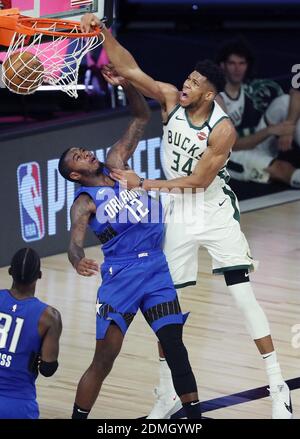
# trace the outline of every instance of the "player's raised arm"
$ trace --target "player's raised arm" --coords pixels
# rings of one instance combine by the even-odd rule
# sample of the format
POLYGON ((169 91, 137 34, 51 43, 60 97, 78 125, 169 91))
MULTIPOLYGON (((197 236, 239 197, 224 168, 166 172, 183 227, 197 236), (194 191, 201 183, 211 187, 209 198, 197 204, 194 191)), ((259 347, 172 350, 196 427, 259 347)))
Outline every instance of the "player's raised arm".
POLYGON ((103 66, 102 73, 107 82, 114 86, 122 86, 129 103, 130 110, 133 117, 128 126, 125 132, 119 140, 113 145, 108 154, 106 160, 107 165, 111 167, 116 167, 123 169, 128 160, 133 154, 144 132, 146 125, 150 119, 151 114, 150 109, 144 97, 130 83, 117 73, 112 64, 105 66, 103 66))
POLYGON ((84 241, 89 220, 91 215, 95 214, 96 206, 87 194, 81 194, 75 201, 71 209, 71 238, 68 253, 69 260, 73 266, 80 275, 89 277, 95 274, 99 271, 97 262, 96 261, 85 258, 84 247, 84 241))
POLYGON ((39 364, 39 370, 41 374, 47 377, 52 376, 58 368, 59 342, 62 330, 62 325, 61 316, 58 310, 50 306, 48 306, 42 315, 39 323, 39 327, 41 327, 44 333, 39 364))
POLYGON ((105 25, 99 21, 97 17, 92 14, 85 14, 82 19, 81 26, 83 31, 88 31, 92 29, 96 26, 101 26, 101 30, 105 36, 104 47, 110 60, 115 67, 119 74, 128 80, 146 96, 157 100, 165 110, 172 108, 177 104, 179 93, 176 87, 170 84, 160 82, 156 81, 151 77, 142 71, 129 51, 122 46, 113 36, 110 31, 106 29, 105 25))

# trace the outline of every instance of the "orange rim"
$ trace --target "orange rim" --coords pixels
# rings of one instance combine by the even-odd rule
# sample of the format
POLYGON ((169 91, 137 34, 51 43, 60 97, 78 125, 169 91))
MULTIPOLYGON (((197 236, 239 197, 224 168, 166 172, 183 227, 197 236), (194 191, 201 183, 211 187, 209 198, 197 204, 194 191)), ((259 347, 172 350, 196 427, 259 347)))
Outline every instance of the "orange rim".
POLYGON ((15 31, 21 33, 31 36, 35 34, 42 34, 50 36, 63 36, 69 38, 88 38, 98 36, 101 32, 99 28, 92 32, 86 33, 81 33, 80 23, 73 21, 58 19, 37 18, 25 17, 21 16, 17 23, 15 31), (49 27, 56 23, 63 30, 57 31, 48 30, 49 27), (78 33, 71 32, 75 27, 78 31, 78 33))

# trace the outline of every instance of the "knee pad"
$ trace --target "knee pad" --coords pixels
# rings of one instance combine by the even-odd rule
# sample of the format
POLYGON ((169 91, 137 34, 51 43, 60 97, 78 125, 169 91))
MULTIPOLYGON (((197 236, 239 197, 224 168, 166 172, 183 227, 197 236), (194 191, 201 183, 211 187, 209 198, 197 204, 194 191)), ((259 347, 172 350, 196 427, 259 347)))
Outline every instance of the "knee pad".
POLYGON ((160 342, 164 352, 166 360, 171 371, 174 386, 176 393, 180 396, 184 394, 197 392, 197 386, 189 361, 187 351, 182 340, 182 335, 183 325, 173 324, 160 328, 157 332, 157 336, 160 342))
POLYGON ((254 340, 262 338, 266 336, 270 335, 270 330, 269 326, 268 321, 264 312, 261 307, 257 301, 252 289, 250 282, 230 285, 229 284, 228 288, 232 295, 238 308, 242 311, 245 319, 246 326, 251 336, 254 340))

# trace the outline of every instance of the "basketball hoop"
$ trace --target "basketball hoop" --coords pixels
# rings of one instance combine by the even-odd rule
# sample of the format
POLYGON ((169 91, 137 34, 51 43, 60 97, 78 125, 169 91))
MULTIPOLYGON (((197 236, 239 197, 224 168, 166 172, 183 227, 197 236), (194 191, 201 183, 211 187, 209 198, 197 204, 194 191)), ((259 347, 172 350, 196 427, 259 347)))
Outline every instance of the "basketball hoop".
POLYGON ((60 19, 32 18, 19 15, 17 9, 0 11, 0 44, 9 47, 2 65, 9 67, 9 76, 7 70, 3 69, 3 81, 7 88, 15 93, 28 94, 34 93, 39 85, 43 82, 57 86, 71 97, 77 98, 78 73, 80 64, 84 56, 90 51, 102 44, 104 40, 104 36, 99 29, 89 33, 82 33, 78 22, 60 19), (21 92, 15 84, 11 84, 11 71, 20 78, 19 68, 21 60, 22 72, 26 72, 26 77, 22 78, 26 84, 26 89, 21 92), (27 60, 26 53, 32 54, 35 60, 42 64, 43 68, 35 69, 36 63, 26 64, 27 60), (28 87, 28 75, 33 85, 28 87))

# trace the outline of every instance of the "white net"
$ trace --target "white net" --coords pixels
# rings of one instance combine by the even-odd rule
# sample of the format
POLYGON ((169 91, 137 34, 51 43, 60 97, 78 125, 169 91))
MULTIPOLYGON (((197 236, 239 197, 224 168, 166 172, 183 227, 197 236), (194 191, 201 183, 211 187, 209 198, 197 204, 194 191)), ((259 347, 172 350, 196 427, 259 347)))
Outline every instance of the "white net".
MULTIPOLYGON (((68 29, 68 33, 78 34, 78 37, 67 38, 69 36, 47 36, 46 42, 43 34, 38 32, 37 22, 33 27, 37 32, 30 40, 30 44, 27 44, 28 38, 26 34, 15 33, 14 37, 3 62, 2 77, 4 83, 9 90, 15 93, 22 94, 33 94, 42 83, 55 85, 72 97, 78 98, 77 90, 79 66, 83 58, 87 53, 102 44, 104 40, 103 34, 86 38, 80 36, 80 28, 75 24, 73 29, 68 29)), ((47 29, 51 31, 62 31, 59 27, 59 22, 55 22, 47 29)))

